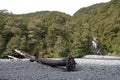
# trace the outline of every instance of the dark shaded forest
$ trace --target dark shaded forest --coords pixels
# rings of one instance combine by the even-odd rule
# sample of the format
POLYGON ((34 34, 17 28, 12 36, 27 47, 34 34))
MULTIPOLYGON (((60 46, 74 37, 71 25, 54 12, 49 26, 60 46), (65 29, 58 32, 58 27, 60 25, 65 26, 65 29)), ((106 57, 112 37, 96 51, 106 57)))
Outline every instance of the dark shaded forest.
POLYGON ((16 54, 15 53, 14 49, 17 49, 22 50, 27 52, 31 55, 35 55, 39 53, 39 52, 43 52, 46 53, 45 57, 64 57, 70 54, 75 57, 81 57, 88 54, 94 54, 93 50, 92 49, 92 45, 91 41, 95 38, 98 43, 102 48, 103 53, 113 55, 120 56, 120 0, 111 0, 110 2, 97 4, 87 7, 80 9, 72 16, 69 15, 61 12, 53 11, 44 11, 26 14, 16 15, 18 14, 13 14, 9 12, 6 10, 0 10, 0 58, 4 58, 7 56, 5 55, 20 56, 16 54))

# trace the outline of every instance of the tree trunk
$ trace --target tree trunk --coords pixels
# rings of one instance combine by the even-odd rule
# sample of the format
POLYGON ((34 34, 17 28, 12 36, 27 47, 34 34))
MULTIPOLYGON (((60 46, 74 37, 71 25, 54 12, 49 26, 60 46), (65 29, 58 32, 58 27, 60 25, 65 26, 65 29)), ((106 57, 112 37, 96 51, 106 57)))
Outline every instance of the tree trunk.
POLYGON ((69 71, 74 71, 76 67, 76 63, 73 57, 70 55, 65 58, 61 60, 55 60, 48 58, 36 58, 33 56, 32 56, 27 53, 26 52, 15 49, 16 52, 21 55, 28 59, 30 59, 31 62, 35 61, 39 63, 40 63, 51 66, 66 66, 66 70, 69 71))

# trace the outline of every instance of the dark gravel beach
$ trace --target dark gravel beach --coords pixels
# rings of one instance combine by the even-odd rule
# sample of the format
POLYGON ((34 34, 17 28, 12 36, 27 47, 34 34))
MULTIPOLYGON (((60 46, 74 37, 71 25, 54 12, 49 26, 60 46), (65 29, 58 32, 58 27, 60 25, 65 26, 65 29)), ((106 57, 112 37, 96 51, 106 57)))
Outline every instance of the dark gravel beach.
POLYGON ((120 61, 118 60, 105 60, 83 59, 75 59, 77 63, 77 66, 76 71, 70 72, 65 71, 65 67, 52 67, 41 64, 34 62, 30 62, 30 61, 26 59, 22 60, 14 60, 0 59, 0 80, 120 80, 120 61))

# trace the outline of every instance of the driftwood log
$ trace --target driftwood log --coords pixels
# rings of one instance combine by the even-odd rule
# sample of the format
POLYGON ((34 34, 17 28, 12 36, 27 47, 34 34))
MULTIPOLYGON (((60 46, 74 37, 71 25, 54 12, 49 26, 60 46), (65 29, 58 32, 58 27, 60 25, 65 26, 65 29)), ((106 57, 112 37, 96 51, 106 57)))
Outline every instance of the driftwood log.
POLYGON ((17 60, 20 59, 13 56, 8 55, 7 57, 11 59, 17 60))
POLYGON ((16 52, 21 55, 28 59, 30 59, 31 62, 35 61, 39 63, 46 64, 44 65, 54 66, 52 67, 57 66, 66 66, 66 70, 69 71, 74 71, 76 67, 76 63, 73 57, 70 55, 65 58, 61 60, 58 60, 46 58, 37 58, 34 56, 29 55, 29 53, 19 50, 15 49, 16 52))

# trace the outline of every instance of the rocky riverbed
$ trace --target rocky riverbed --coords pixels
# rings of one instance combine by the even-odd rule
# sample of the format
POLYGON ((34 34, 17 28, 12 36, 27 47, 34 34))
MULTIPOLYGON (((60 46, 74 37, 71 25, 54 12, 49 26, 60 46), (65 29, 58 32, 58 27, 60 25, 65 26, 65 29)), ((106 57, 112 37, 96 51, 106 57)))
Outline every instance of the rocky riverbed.
POLYGON ((30 62, 30 61, 26 59, 18 60, 1 59, 0 60, 0 80, 120 80, 120 60, 110 60, 94 59, 84 59, 78 58, 76 59, 75 59, 77 63, 76 69, 75 71, 67 72, 65 69, 65 67, 52 67, 38 63, 34 62, 30 62))

